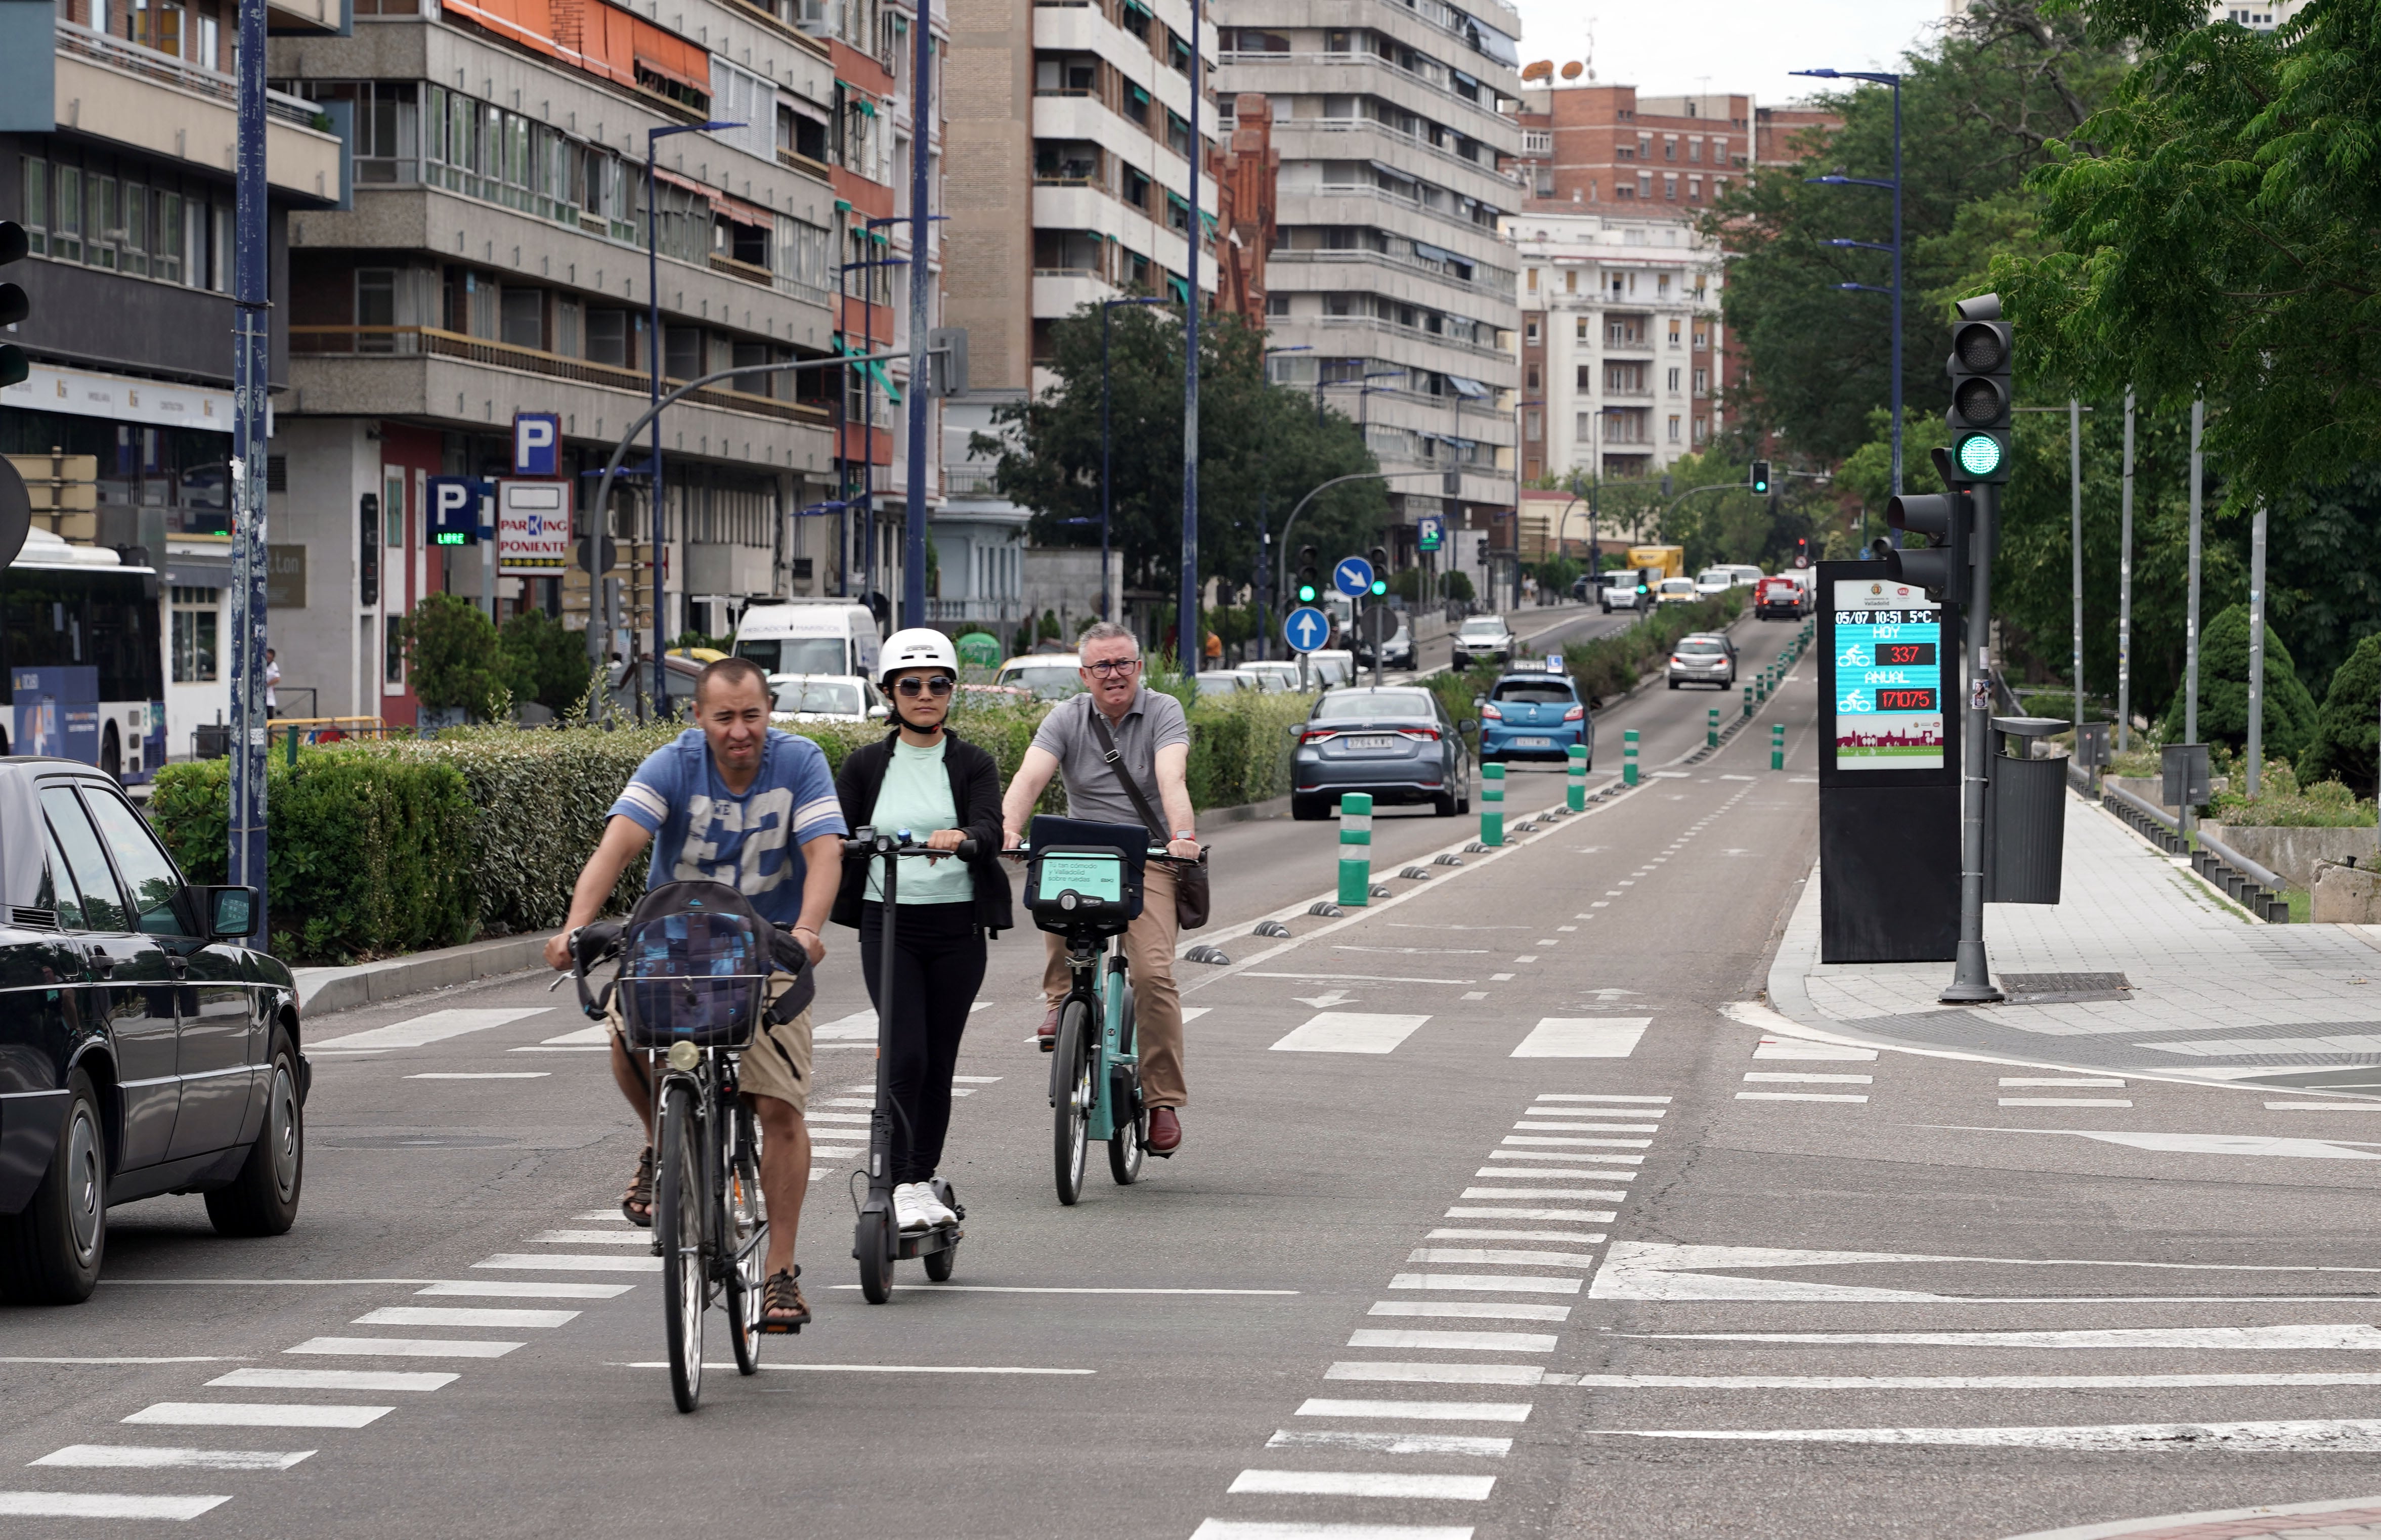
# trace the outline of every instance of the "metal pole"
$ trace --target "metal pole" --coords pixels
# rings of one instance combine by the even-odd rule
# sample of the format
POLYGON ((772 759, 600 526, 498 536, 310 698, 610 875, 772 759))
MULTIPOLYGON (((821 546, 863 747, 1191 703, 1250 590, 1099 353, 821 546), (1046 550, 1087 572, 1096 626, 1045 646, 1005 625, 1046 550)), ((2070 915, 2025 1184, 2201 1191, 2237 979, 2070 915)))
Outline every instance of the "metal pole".
POLYGON ((2135 398, 2130 388, 2126 394, 2121 502, 2119 623, 2118 642, 2118 701, 2116 739, 2119 752, 2129 748, 2130 718, 2130 658, 2132 571, 2133 465, 2134 458, 2135 398))
POLYGON ((232 462, 235 529, 231 631, 232 669, 228 880, 257 889, 259 946, 271 949, 267 879, 267 764, 269 750, 263 681, 267 625, 266 470, 270 368, 268 213, 266 170, 266 16, 264 0, 241 0, 238 15, 235 256, 235 444, 232 462))
POLYGON ((927 431, 926 352, 930 299, 928 249, 931 231, 930 200, 931 0, 917 0, 912 117, 910 210, 910 324, 908 421, 905 568, 900 625, 915 627, 925 621, 927 431))
POLYGON ((658 276, 655 166, 658 134, 649 129, 646 195, 648 222, 649 353, 651 399, 654 413, 651 427, 652 549, 649 568, 653 605, 651 624, 653 697, 657 720, 667 713, 666 676, 663 641, 664 612, 662 566, 666 523, 659 407, 663 392, 664 340, 658 299, 658 276))
POLYGON ((1997 487, 1979 483, 1971 488, 1974 522, 1969 545, 1973 558, 1971 604, 1963 634, 1972 641, 1961 648, 1969 665, 1967 725, 1963 736, 1960 822, 1961 862, 1960 923, 1953 980, 1939 997, 1944 1003, 1988 1003, 2003 997, 1991 983, 1984 936, 1984 806, 1991 727, 1990 617, 1992 534, 1997 509, 1997 487))
POLYGON ((1891 471, 1894 495, 1900 495, 1903 490, 1903 249, 1904 245, 1902 125, 1899 75, 1892 77, 1894 135, 1893 210, 1894 226, 1893 249, 1891 369, 1891 407, 1892 418, 1891 471))
POLYGON ((2082 584, 2083 569, 2080 450, 2080 400, 2070 397, 2070 528, 2072 608, 2070 721, 2080 726, 2085 720, 2082 656, 2083 603, 2082 584))
POLYGON ((2267 508, 2262 500, 2253 515, 2250 590, 2250 630, 2245 779, 2247 796, 2257 797, 2261 783, 2263 690, 2265 665, 2265 577, 2267 541, 2267 508))
MULTIPOLYGON (((2189 470, 2189 527, 2184 743, 2198 743, 2200 618, 2204 465, 2202 448, 2204 409, 2204 397, 2195 398, 2192 409, 2189 470)), ((2187 845, 2194 830, 2195 812, 2187 796, 2179 811, 2180 833, 2187 845)))
MULTIPOLYGON (((861 378, 863 439, 862 443, 861 501, 863 570, 861 600, 873 613, 873 597, 877 592, 877 570, 878 519, 873 501, 873 395, 867 370, 863 369, 861 378)), ((874 273, 884 265, 872 255, 863 265, 863 354, 875 351, 873 335, 874 273)), ((864 223, 865 238, 873 243, 873 226, 864 223)))
POLYGON ((1108 613, 1109 600, 1110 524, 1112 504, 1110 486, 1111 462, 1110 371, 1110 304, 1100 304, 1102 326, 1101 383, 1101 551, 1099 612, 1103 621, 1113 618, 1108 613))
POLYGON ((1178 617, 1178 664, 1187 675, 1197 671, 1202 634, 1197 625, 1199 591, 1198 551, 1198 509, 1201 237, 1200 184, 1203 158, 1200 120, 1203 56, 1201 0, 1190 0, 1190 43, 1187 251, 1184 338, 1185 355, 1181 553, 1178 617))

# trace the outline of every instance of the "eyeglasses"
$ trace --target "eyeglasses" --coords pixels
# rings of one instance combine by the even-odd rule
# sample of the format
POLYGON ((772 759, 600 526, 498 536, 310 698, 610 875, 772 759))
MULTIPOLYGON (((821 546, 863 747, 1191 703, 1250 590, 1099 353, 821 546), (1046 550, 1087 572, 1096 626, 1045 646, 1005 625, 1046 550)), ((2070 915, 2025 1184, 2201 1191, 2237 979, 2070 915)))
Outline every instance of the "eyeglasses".
POLYGON ((1087 663, 1081 666, 1089 672, 1103 677, 1129 674, 1140 666, 1142 660, 1137 658, 1087 663))
POLYGON ((901 696, 912 698, 928 693, 938 699, 948 697, 954 689, 954 680, 946 676, 935 675, 922 679, 914 676, 902 678, 897 681, 895 688, 901 696))

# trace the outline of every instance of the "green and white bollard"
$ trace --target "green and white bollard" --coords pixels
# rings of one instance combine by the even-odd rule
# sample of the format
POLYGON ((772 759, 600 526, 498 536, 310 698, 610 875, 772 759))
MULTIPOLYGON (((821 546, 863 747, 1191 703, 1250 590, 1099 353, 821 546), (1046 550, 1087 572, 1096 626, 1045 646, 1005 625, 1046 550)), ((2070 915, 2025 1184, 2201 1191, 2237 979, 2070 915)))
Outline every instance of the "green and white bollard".
POLYGON ((1753 686, 1748 683, 1742 687, 1743 702, 1742 714, 1744 717, 1749 718, 1754 714, 1753 686))
POLYGON ((1771 768, 1775 771, 1782 771, 1785 767, 1785 727, 1783 723, 1773 725, 1771 747, 1771 768))
POLYGON ((1639 755, 1639 733, 1637 729, 1626 729, 1624 733, 1622 775, 1624 786, 1634 787, 1640 784, 1639 755))
POLYGON ((1501 847, 1503 839, 1506 766, 1500 763, 1483 765, 1481 796, 1482 805, 1480 843, 1490 848, 1501 847))
POLYGON ((1586 797, 1587 751, 1583 745, 1575 744, 1567 748, 1568 777, 1566 790, 1567 806, 1574 813, 1584 811, 1586 797))
POLYGON ((1719 742, 1719 720, 1720 715, 1718 707, 1711 707, 1707 714, 1707 747, 1716 747, 1719 742))
POLYGON ((1343 793, 1340 802, 1337 901, 1342 907, 1366 905, 1370 895, 1370 847, 1372 837, 1373 797, 1365 792, 1343 793))
POLYGON ((1768 697, 1768 675, 1764 672, 1757 676, 1753 690, 1753 697, 1756 703, 1765 703, 1768 697))

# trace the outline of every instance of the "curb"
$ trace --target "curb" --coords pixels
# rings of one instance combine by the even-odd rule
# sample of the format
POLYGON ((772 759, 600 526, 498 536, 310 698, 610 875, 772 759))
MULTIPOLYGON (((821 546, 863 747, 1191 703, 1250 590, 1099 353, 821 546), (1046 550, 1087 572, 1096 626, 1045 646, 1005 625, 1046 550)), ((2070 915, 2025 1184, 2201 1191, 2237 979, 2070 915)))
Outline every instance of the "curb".
POLYGON ((543 945, 556 931, 542 931, 351 966, 293 969, 302 1015, 341 1011, 372 1003, 441 989, 542 967, 543 945))

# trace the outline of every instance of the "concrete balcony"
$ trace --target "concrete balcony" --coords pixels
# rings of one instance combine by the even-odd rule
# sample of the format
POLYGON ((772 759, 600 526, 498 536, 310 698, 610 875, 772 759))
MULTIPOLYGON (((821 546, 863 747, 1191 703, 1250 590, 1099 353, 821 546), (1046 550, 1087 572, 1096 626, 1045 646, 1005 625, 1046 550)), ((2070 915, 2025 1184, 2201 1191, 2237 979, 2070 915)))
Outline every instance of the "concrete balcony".
MULTIPOLYGON (((1169 269, 1178 270, 1185 252, 1186 236, 1092 187, 1043 185, 1032 189, 1032 224, 1036 229, 1095 231, 1169 269)), ((1200 287, 1211 291, 1216 283, 1216 268, 1212 251, 1201 251, 1200 287)))
POLYGON ((1087 269, 1036 269, 1032 278, 1032 316, 1037 319, 1056 319, 1068 316, 1083 306, 1117 297, 1120 291, 1097 272, 1087 269))
POLYGON ((1498 208, 1519 204, 1521 188, 1492 163, 1475 162, 1374 119, 1299 117, 1275 123, 1274 141, 1285 160, 1377 161, 1409 176, 1498 208))
MULTIPOLYGON (((1346 338, 1351 334, 1366 334, 1389 340, 1390 347, 1375 355, 1403 363, 1409 361, 1402 354, 1404 349, 1440 349, 1461 358, 1509 366, 1510 353, 1496 346, 1459 340, 1451 336, 1373 317, 1292 317, 1294 324, 1317 330, 1323 336, 1346 338)), ((1458 362, 1433 361, 1424 366, 1462 374, 1466 371, 1458 362)), ((1336 345, 1329 350, 1343 355, 1349 350, 1345 345, 1336 345)))
POLYGON ((1509 120, 1495 110, 1494 92, 1483 89, 1475 101, 1452 85, 1406 69, 1374 54, 1233 52, 1221 56, 1217 79, 1219 93, 1247 89, 1275 94, 1370 94, 1481 141, 1494 152, 1519 154, 1519 134, 1509 120))
MULTIPOLYGON (((1032 134, 1036 140, 1090 141, 1178 196, 1188 196, 1189 163, 1152 133, 1116 114, 1095 97, 1068 95, 1036 95, 1032 102, 1032 134)), ((1212 189, 1203 198, 1212 205, 1212 189)))
POLYGON ((1362 250, 1276 250, 1267 255, 1268 292, 1372 292, 1490 321, 1510 330, 1518 317, 1510 275, 1480 268, 1471 281, 1458 278, 1442 266, 1410 257, 1362 250))
POLYGON ((1374 186, 1310 184, 1296 187, 1285 180, 1277 194, 1277 223, 1284 226, 1303 225, 1373 226, 1443 245, 1469 259, 1502 265, 1511 260, 1511 251, 1493 230, 1447 210, 1435 209, 1374 186))
MULTIPOLYGON (((1146 43, 1109 22, 1098 8, 1086 5, 1052 4, 1043 0, 1033 7, 1033 45, 1037 50, 1093 53, 1108 61, 1122 77, 1148 92, 1156 101, 1188 121, 1191 91, 1187 78, 1156 56, 1146 43)), ((1212 96, 1201 109, 1203 131, 1215 139, 1214 102, 1212 96)), ((1182 31, 1187 35, 1187 17, 1182 31)))

